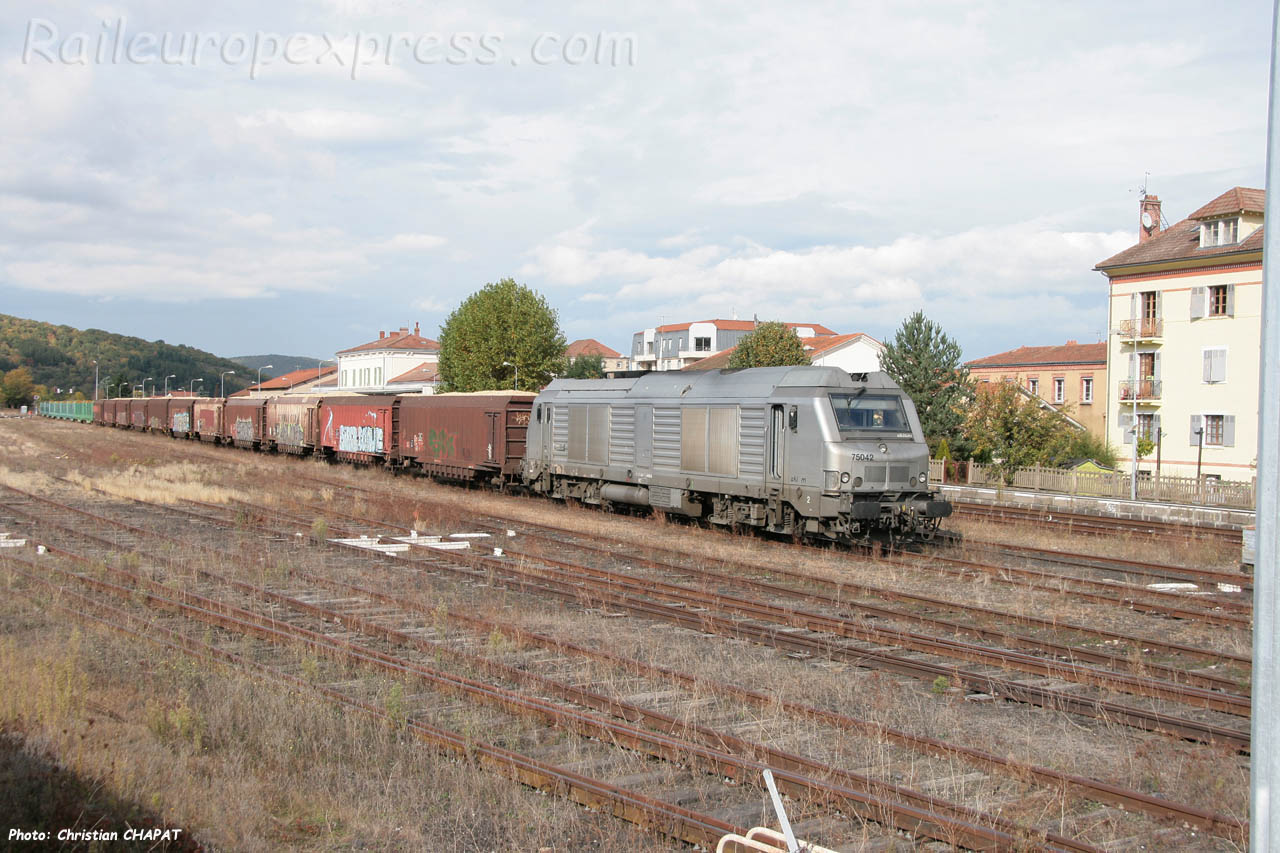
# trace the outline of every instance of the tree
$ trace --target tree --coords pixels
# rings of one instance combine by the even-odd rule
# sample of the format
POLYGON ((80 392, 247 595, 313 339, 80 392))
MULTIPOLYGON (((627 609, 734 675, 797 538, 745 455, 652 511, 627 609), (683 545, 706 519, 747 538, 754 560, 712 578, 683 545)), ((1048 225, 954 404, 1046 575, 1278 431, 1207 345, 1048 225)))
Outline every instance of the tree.
POLYGON ((561 367, 565 340, 559 329, 557 315, 541 295, 507 277, 468 296, 449 316, 441 328, 439 366, 442 391, 472 391, 513 388, 517 382, 520 389, 537 390, 544 386, 561 367))
POLYGON ((881 356, 882 369, 910 396, 917 410, 926 440, 932 453, 943 439, 948 439, 950 451, 957 458, 967 458, 968 448, 962 430, 965 408, 972 396, 972 389, 959 345, 921 312, 917 311, 903 322, 881 356))
POLYGON ((751 332, 740 339, 729 360, 729 368, 739 368, 796 365, 806 365, 811 362, 796 331, 781 322, 769 321, 760 324, 751 332))
POLYGON ((997 383, 976 393, 965 423, 964 430, 976 459, 995 465, 1009 483, 1015 468, 1034 466, 1058 466, 1073 457, 1081 431, 1071 425, 1060 413, 1043 406, 1038 399, 1024 394, 1015 383, 997 383))
POLYGON ((5 373, 0 383, 0 398, 6 407, 18 407, 24 405, 31 405, 33 401, 34 385, 30 371, 25 367, 17 367, 5 373))
POLYGON ((603 356, 598 355, 583 355, 576 358, 569 364, 563 375, 568 378, 582 379, 599 378, 605 378, 603 356))

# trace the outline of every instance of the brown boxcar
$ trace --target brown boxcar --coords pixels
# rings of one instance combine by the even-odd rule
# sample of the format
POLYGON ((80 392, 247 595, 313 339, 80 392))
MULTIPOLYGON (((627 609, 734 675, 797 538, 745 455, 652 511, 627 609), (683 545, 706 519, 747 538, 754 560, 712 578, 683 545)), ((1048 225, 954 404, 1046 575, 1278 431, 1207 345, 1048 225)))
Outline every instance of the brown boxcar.
POLYGON ((127 401, 119 398, 111 398, 103 401, 103 423, 112 426, 127 426, 127 401))
POLYGON ((393 461, 398 445, 395 419, 398 401, 396 397, 337 397, 322 399, 320 409, 320 446, 325 454, 336 458, 359 462, 393 461))
POLYGON ((194 433, 193 409, 195 398, 189 397, 178 397, 169 399, 167 422, 170 432, 174 437, 185 438, 191 437, 194 433))
POLYGON ((216 442, 221 441, 223 430, 223 411, 224 401, 220 398, 196 398, 193 404, 193 428, 196 435, 201 441, 216 442))
POLYGON ((321 399, 313 397, 289 399, 275 396, 267 407, 266 440, 280 452, 303 454, 311 453, 316 448, 320 413, 321 399))
POLYGON ((513 392, 481 392, 469 394, 449 394, 401 397, 399 416, 399 455, 402 460, 433 476, 456 480, 508 480, 519 479, 534 394, 513 392))
POLYGON ((92 417, 91 422, 100 425, 106 422, 104 415, 107 401, 103 400, 94 400, 92 408, 92 417))
POLYGON ((227 399, 223 413, 224 441, 229 441, 240 447, 257 449, 261 446, 266 432, 266 406, 268 398, 235 397, 227 399))
POLYGON ((147 422, 146 415, 146 410, 147 398, 132 398, 127 401, 128 423, 131 428, 145 430, 147 422))
POLYGON ((169 433, 169 426, 167 415, 169 401, 168 397, 145 398, 144 405, 146 428, 151 431, 169 433))

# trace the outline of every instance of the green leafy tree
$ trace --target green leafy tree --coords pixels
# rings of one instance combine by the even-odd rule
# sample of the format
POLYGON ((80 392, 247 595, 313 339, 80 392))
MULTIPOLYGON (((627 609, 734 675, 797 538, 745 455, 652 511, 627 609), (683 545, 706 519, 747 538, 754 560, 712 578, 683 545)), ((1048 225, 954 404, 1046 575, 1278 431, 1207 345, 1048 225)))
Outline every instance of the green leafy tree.
POLYGON ((517 381, 521 390, 537 390, 544 386, 563 365, 565 340, 559 329, 557 315, 541 295, 507 278, 487 285, 467 298, 450 315, 441 328, 439 366, 442 391, 473 391, 512 388, 517 381))
POLYGON ((1069 423, 1060 413, 1045 407, 1036 398, 1023 394, 1015 383, 998 383, 977 392, 968 413, 964 428, 976 459, 994 465, 1009 483, 1016 468, 1034 466, 1057 466, 1074 457, 1081 431, 1069 423))
POLYGON ((6 407, 18 407, 24 405, 32 405, 35 388, 31 373, 26 367, 17 367, 5 373, 0 383, 0 397, 6 407))
POLYGON ((572 360, 563 375, 568 378, 582 379, 605 378, 603 356, 599 355, 582 355, 572 360))
POLYGON ((780 322, 771 321, 760 324, 751 332, 740 339, 729 360, 729 368, 740 368, 797 365, 808 365, 810 360, 799 337, 793 329, 780 322))
POLYGON ((969 451, 963 429, 965 410, 972 397, 972 388, 959 344, 944 333, 940 326, 927 319, 920 310, 903 322, 881 356, 882 369, 910 396, 917 410, 930 452, 935 452, 942 440, 947 439, 950 452, 957 459, 967 458, 969 451))

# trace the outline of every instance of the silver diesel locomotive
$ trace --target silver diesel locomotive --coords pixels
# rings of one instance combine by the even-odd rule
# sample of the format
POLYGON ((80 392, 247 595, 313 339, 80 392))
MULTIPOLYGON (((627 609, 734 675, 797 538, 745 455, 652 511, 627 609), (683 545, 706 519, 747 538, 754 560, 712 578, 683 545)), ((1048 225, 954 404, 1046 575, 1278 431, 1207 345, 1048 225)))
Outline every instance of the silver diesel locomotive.
POLYGON ((913 402, 883 373, 850 374, 834 368, 804 366, 731 370, 659 372, 626 379, 554 380, 534 401, 523 473, 526 486, 545 495, 590 503, 636 505, 703 518, 714 524, 754 526, 768 531, 846 542, 866 541, 875 534, 928 539, 952 507, 929 490, 927 449, 913 402))

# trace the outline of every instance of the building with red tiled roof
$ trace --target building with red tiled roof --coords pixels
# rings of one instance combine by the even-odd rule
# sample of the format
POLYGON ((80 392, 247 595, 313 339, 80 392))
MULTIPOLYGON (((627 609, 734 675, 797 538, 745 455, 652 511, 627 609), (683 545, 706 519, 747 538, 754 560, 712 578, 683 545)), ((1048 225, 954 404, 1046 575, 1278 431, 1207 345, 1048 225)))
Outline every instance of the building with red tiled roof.
MULTIPOLYGON (((1232 187, 1171 226, 1164 227, 1159 198, 1149 195, 1140 200, 1138 242, 1095 266, 1108 279, 1110 337, 1106 355, 1110 379, 1106 435, 1134 463, 1135 434, 1160 443, 1159 463, 1164 474, 1246 480, 1256 475, 1257 431, 1265 192, 1256 188, 1232 187)), ((1138 468, 1154 473, 1154 458, 1136 461, 1138 468)))
POLYGON ((331 365, 314 367, 302 368, 264 381, 230 396, 262 397, 293 393, 309 393, 314 391, 316 386, 327 377, 333 377, 339 368, 331 365))
MULTIPOLYGON (((713 319, 709 320, 661 325, 634 333, 630 362, 632 369, 665 370, 682 369, 736 345, 740 339, 757 327, 755 321, 713 319)), ((821 324, 786 322, 803 339, 819 336, 829 336, 837 334, 821 324)))
POLYGON ((1105 434, 1106 353, 1107 343, 1080 344, 1076 341, 1068 341, 1063 345, 1027 346, 966 362, 971 377, 979 383, 1014 382, 1055 409, 1060 409, 1099 437, 1105 434))
POLYGON ((355 393, 390 393, 388 386, 392 377, 397 377, 426 363, 434 364, 438 362, 440 346, 438 342, 420 335, 419 327, 416 323, 411 333, 407 326, 395 331, 380 331, 377 339, 338 352, 338 389, 355 393))
POLYGON ((616 351, 594 339, 580 339, 572 342, 566 347, 565 355, 568 364, 583 356, 601 356, 604 371, 608 372, 628 369, 628 360, 616 351))
MULTIPOLYGON (((853 333, 842 335, 822 335, 802 339, 803 345, 812 365, 835 367, 848 372, 869 372, 881 370, 880 357, 884 350, 884 345, 869 335, 862 333, 853 333)), ((735 350, 736 346, 699 360, 683 368, 685 370, 703 370, 727 368, 735 350)))
POLYGON ((391 378, 386 384, 387 393, 404 394, 409 393, 432 394, 438 386, 440 381, 437 361, 425 361, 405 372, 391 378))

